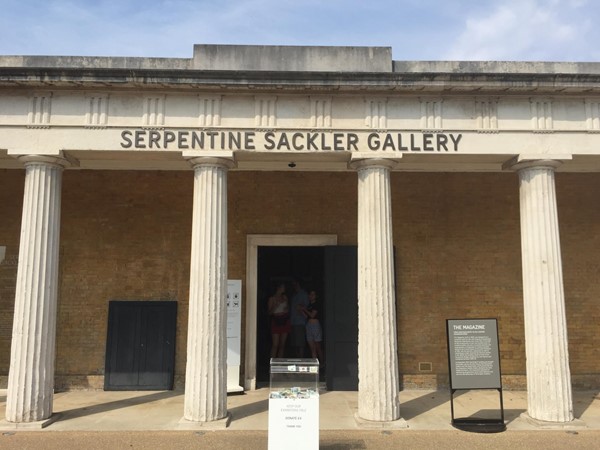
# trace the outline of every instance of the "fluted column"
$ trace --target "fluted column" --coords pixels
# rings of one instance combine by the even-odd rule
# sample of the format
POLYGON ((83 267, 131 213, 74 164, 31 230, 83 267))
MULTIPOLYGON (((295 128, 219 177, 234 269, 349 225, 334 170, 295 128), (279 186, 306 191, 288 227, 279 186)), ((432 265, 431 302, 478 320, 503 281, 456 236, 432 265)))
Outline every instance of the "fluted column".
POLYGON ((359 313, 358 358, 359 385, 358 400, 358 418, 371 421, 393 421, 400 418, 399 397, 399 383, 393 253, 390 181, 390 172, 393 162, 381 159, 359 161, 353 165, 358 171, 358 309, 359 313))
POLYGON ((227 171, 233 164, 231 160, 220 158, 195 158, 190 161, 194 168, 194 187, 190 280, 188 334, 184 408, 184 419, 190 421, 207 422, 226 418, 227 412, 226 319, 227 263, 227 171))
POLYGON ((53 401, 57 295, 62 171, 68 162, 62 158, 39 156, 24 156, 19 158, 25 163, 26 171, 15 301, 11 354, 7 394, 6 417, 7 421, 16 423, 41 421, 52 416, 53 401))
POLYGON ((513 168, 518 170, 520 185, 521 234, 525 331, 527 369, 528 413, 531 418, 543 421, 556 422, 568 422, 573 420, 573 412, 568 350, 567 330, 561 256, 554 175, 554 170, 560 163, 556 161, 531 161, 517 164, 513 168))

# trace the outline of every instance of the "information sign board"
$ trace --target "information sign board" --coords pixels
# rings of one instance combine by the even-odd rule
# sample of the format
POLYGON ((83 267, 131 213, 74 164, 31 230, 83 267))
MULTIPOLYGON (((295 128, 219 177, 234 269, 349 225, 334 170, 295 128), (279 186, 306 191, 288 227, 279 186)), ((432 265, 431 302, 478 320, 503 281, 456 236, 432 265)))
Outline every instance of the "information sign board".
POLYGON ((447 324, 447 331, 451 389, 501 389, 501 384, 497 321, 496 319, 448 319, 447 324))

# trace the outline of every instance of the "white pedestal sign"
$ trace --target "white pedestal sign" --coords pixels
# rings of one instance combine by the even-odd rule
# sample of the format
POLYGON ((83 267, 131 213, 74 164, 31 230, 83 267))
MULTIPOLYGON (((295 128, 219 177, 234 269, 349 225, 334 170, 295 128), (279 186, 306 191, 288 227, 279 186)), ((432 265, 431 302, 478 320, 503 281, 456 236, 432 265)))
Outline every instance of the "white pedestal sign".
POLYGON ((268 450, 317 450, 319 447, 319 399, 318 394, 307 399, 269 398, 268 430, 268 450))
POLYGON ((241 280, 228 280, 227 285, 227 392, 239 392, 243 391, 243 387, 239 385, 241 338, 241 315, 242 307, 241 280))

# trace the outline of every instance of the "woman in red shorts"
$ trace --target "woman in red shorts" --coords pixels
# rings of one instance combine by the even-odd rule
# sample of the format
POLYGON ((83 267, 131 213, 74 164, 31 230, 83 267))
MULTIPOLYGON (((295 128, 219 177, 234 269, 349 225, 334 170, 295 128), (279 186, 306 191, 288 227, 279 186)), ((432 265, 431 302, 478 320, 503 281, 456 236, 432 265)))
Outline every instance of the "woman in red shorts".
POLYGON ((288 334, 291 330, 291 325, 289 311, 289 302, 285 290, 285 284, 282 283, 277 286, 274 295, 268 299, 268 311, 271 318, 271 328, 272 340, 271 357, 283 357, 288 334))

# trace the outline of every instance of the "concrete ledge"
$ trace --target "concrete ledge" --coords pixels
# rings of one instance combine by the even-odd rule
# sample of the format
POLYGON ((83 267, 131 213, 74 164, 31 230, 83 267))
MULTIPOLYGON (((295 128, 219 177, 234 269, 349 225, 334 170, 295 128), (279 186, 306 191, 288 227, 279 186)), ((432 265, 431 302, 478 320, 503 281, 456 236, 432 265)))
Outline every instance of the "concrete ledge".
POLYGON ((392 421, 373 421, 364 419, 359 417, 358 413, 354 413, 354 418, 357 425, 361 429, 408 429, 409 427, 408 423, 402 418, 392 421))
POLYGON ((213 421, 205 422, 198 422, 190 421, 184 418, 181 418, 178 423, 177 430, 222 430, 226 429, 229 425, 231 421, 231 413, 228 412, 225 418, 213 421))
POLYGON ((535 74, 554 74, 559 75, 600 74, 600 64, 593 62, 561 62, 529 61, 399 61, 397 60, 393 62, 393 71, 399 73, 474 74, 520 74, 524 75, 535 74))
POLYGON ((521 419, 534 426, 540 429, 549 430, 563 430, 580 429, 584 429, 588 427, 585 422, 579 419, 575 419, 569 422, 552 422, 544 421, 532 418, 528 413, 525 412, 520 415, 521 419))
POLYGON ((199 70, 269 71, 331 72, 373 72, 392 73, 392 52, 390 47, 314 46, 225 45, 204 45, 196 44, 194 48, 193 68, 199 70))
POLYGON ((0 420, 0 430, 22 430, 27 431, 40 430, 50 425, 56 421, 61 418, 61 414, 55 413, 50 417, 46 419, 40 421, 28 422, 10 422, 5 419, 0 420))
POLYGON ((181 58, 157 58, 135 57, 106 57, 84 56, 47 56, 0 56, 0 67, 21 68, 50 68, 91 70, 98 69, 119 69, 138 70, 142 69, 155 70, 187 70, 191 68, 192 60, 181 58))

